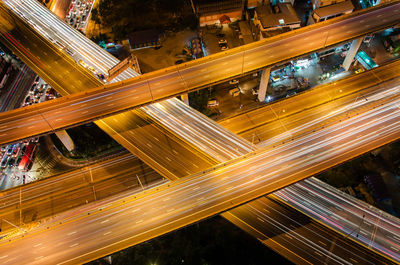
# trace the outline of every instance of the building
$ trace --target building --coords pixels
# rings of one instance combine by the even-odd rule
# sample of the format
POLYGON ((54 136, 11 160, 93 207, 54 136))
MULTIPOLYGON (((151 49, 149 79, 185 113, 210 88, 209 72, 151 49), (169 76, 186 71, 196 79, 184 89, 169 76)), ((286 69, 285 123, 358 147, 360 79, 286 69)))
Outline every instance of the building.
POLYGON ((345 0, 312 0, 313 8, 313 10, 323 7, 337 4, 343 2, 347 1, 345 0))
POLYGON ((225 24, 236 21, 241 19, 242 17, 244 6, 244 0, 194 0, 195 12, 199 19, 200 25, 201 26, 220 24, 225 24))
POLYGON ((144 30, 142 31, 137 31, 130 34, 128 38, 129 40, 129 44, 131 49, 138 49, 142 48, 155 47, 160 45, 160 34, 158 30, 144 30))
POLYGON ((238 23, 240 30, 239 38, 242 45, 247 44, 248 44, 254 41, 252 32, 248 21, 241 21, 238 23))
POLYGON ((309 17, 308 21, 308 25, 320 22, 336 17, 346 14, 352 13, 354 9, 354 7, 351 1, 352 0, 348 0, 342 2, 325 6, 316 9, 312 11, 309 17))
POLYGON ((297 15, 291 4, 287 3, 279 3, 273 7, 269 4, 266 4, 256 7, 254 11, 254 23, 260 31, 260 39, 265 38, 265 34, 262 33, 277 30, 290 30, 295 29, 300 27, 301 20, 297 15))

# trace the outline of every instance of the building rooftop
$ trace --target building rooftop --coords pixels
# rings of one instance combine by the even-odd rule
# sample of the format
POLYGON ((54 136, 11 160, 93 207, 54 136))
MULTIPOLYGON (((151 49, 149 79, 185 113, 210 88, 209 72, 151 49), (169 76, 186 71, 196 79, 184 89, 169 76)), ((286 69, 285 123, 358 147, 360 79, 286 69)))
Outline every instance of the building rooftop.
POLYGON ((243 40, 243 43, 246 44, 250 43, 254 41, 251 29, 250 28, 250 24, 249 26, 248 21, 240 21, 238 24, 240 29, 241 35, 240 35, 243 40))
POLYGON ((348 1, 342 2, 335 4, 327 6, 322 7, 314 10, 313 12, 320 17, 324 17, 333 15, 343 13, 347 11, 353 11, 354 9, 354 7, 351 1, 349 0, 348 1))
POLYGON ((230 12, 236 10, 241 10, 243 2, 242 0, 195 0, 196 11, 200 14, 203 15, 219 13, 225 13, 230 12))
POLYGON ((129 35, 129 42, 132 49, 137 48, 151 46, 158 45, 159 41, 160 34, 158 30, 145 30, 141 31, 138 31, 134 32, 129 35))
POLYGON ((279 25, 284 25, 300 23, 301 21, 297 15, 291 4, 287 3, 280 3, 275 6, 273 11, 270 5, 264 5, 256 7, 255 11, 263 27, 266 28, 275 27, 279 25))

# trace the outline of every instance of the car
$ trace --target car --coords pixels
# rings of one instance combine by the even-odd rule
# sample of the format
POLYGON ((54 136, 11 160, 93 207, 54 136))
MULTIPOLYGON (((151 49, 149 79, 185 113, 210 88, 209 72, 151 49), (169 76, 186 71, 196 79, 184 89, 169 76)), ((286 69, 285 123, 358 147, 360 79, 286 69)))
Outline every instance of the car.
POLYGON ((212 107, 216 107, 220 104, 219 103, 216 99, 211 99, 213 100, 209 100, 207 106, 211 108, 212 107))
POLYGON ((6 150, 6 146, 1 146, 0 152, 1 151, 3 154, 6 150))
POLYGON ((237 87, 229 90, 229 94, 233 97, 239 96, 239 95, 241 92, 239 88, 237 87))
POLYGON ((11 155, 15 147, 15 146, 13 143, 11 146, 10 144, 7 148, 6 155, 9 156, 11 155))
POLYGON ((35 89, 37 85, 37 83, 34 83, 29 90, 29 93, 32 94, 33 94, 35 89))
POLYGON ((56 39, 54 43, 59 47, 60 51, 61 50, 65 48, 65 45, 59 41, 57 40, 56 39))
POLYGON ((10 156, 5 155, 2 159, 0 165, 0 167, 4 169, 5 168, 6 168, 8 163, 9 157, 10 156))
POLYGON ((227 40, 225 39, 219 39, 218 43, 221 44, 227 44, 227 40))
POLYGON ((105 76, 101 73, 97 73, 97 77, 102 80, 105 80, 105 76))
POLYGON ((47 39, 52 42, 54 42, 54 40, 51 36, 47 35, 46 34, 47 39))
POLYGON ((238 84, 240 82, 236 79, 232 79, 234 80, 230 80, 229 83, 229 84, 234 85, 238 84))
POLYGON ((37 84, 39 82, 40 78, 40 76, 37 76, 34 81, 34 84, 37 84))
POLYGON ((358 68, 355 72, 355 74, 357 74, 361 73, 365 71, 365 69, 361 68, 359 70, 358 68))
POLYGON ((21 148, 19 147, 21 146, 17 145, 16 146, 13 151, 11 155, 11 157, 15 157, 14 158, 18 156, 19 153, 21 148))
POLYGON ((8 165, 11 167, 13 167, 16 159, 11 157, 8 159, 8 165))
POLYGON ((68 48, 66 48, 64 49, 67 54, 71 56, 72 56, 76 53, 75 52, 68 48))
POLYGON ((16 159, 16 160, 14 164, 14 167, 17 167, 20 163, 23 157, 22 155, 20 156, 16 159))
POLYGON ((222 43, 220 44, 219 45, 221 50, 223 51, 229 49, 227 44, 226 43, 222 43))
POLYGON ((98 72, 93 68, 95 67, 89 66, 88 69, 95 74, 98 72))
POLYGON ((77 61, 79 62, 79 64, 86 68, 89 66, 82 60, 77 61))

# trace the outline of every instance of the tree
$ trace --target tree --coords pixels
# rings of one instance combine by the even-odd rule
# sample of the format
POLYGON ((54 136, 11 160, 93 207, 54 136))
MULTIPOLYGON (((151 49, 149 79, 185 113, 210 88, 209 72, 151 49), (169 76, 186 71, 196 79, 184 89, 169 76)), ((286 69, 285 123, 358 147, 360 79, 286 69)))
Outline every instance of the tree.
POLYGON ((101 22, 99 14, 99 10, 96 8, 98 7, 94 8, 93 7, 91 14, 91 21, 92 19, 95 23, 96 24, 101 24, 101 22))

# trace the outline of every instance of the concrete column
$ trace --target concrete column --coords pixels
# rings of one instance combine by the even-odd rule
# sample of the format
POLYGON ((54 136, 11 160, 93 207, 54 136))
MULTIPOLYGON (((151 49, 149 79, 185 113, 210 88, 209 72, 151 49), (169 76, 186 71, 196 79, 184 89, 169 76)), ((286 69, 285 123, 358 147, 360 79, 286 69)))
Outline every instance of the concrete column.
POLYGON ((260 102, 264 102, 266 97, 266 94, 268 86, 269 81, 270 73, 271 68, 269 66, 269 68, 262 70, 261 78, 258 93, 258 99, 260 102))
POLYGON ((188 93, 184 94, 181 95, 181 99, 185 104, 189 105, 189 100, 188 93))
POLYGON ((63 131, 59 131, 55 132, 56 135, 64 145, 70 153, 75 147, 73 141, 66 131, 67 130, 61 130, 63 131))
POLYGON ((346 70, 344 71, 348 71, 353 61, 356 54, 357 54, 358 50, 362 43, 363 39, 363 37, 353 40, 350 48, 347 52, 347 54, 345 58, 343 64, 343 68, 346 70))

